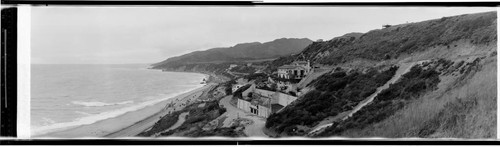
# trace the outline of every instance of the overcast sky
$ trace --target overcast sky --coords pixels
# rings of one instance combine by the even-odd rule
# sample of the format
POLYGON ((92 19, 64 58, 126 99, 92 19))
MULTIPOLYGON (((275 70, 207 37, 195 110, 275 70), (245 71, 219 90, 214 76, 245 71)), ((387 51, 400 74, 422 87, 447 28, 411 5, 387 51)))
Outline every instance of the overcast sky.
POLYGON ((351 32, 365 32, 375 29, 380 29, 383 24, 399 24, 409 22, 415 22, 448 16, 496 10, 493 8, 471 8, 463 7, 459 8, 437 7, 420 8, 412 7, 340 7, 261 6, 231 7, 195 7, 179 6, 177 7, 138 7, 130 8, 120 7, 116 8, 106 7, 89 8, 61 7, 38 7, 32 8, 31 61, 36 64, 116 64, 139 63, 154 63, 172 57, 198 50, 204 50, 215 47, 227 47, 246 42, 265 42, 280 38, 308 38, 312 40, 322 39, 327 40, 351 32))

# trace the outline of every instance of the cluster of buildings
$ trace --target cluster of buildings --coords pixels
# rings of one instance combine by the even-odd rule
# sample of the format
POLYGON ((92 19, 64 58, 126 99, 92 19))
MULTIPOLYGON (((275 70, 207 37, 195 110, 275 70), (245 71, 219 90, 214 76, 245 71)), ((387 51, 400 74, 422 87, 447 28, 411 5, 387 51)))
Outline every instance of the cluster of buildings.
MULTIPOLYGON (((247 89, 242 92, 242 97, 237 99, 237 107, 247 112, 266 118, 273 113, 279 112, 282 109, 297 99, 301 94, 299 90, 293 85, 297 83, 290 83, 290 81, 284 81, 279 79, 292 79, 299 80, 307 76, 312 71, 309 61, 296 61, 289 65, 285 65, 278 68, 278 79, 273 79, 269 77, 266 82, 258 83, 254 83, 247 89), (274 87, 274 89, 268 87, 274 87)), ((233 86, 233 91, 235 91, 239 88, 243 87, 243 85, 237 85, 233 86)))

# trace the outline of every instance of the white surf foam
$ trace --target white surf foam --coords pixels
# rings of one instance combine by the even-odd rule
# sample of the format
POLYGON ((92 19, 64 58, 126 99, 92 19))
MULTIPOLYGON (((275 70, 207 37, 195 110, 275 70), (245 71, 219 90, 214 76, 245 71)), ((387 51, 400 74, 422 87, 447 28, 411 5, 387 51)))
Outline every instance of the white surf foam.
POLYGON ((93 115, 92 114, 85 112, 80 111, 76 111, 74 112, 82 115, 87 116, 93 115))
POLYGON ((127 101, 115 103, 111 103, 99 102, 92 102, 76 101, 72 101, 73 104, 78 105, 89 107, 95 107, 110 106, 117 105, 130 104, 134 102, 132 101, 127 101))
MULTIPOLYGON (((32 136, 35 136, 68 129, 84 125, 88 125, 104 120, 121 116, 129 112, 136 111, 144 108, 148 106, 154 105, 161 102, 182 94, 199 88, 203 87, 203 85, 197 85, 187 90, 183 91, 166 95, 163 98, 150 100, 139 104, 128 107, 122 108, 115 110, 101 113, 94 115, 87 116, 79 118, 74 121, 68 122, 57 123, 45 126, 38 127, 32 130, 32 136)), ((80 104, 87 104, 87 106, 104 106, 100 103, 77 103, 80 104)), ((124 102, 119 102, 122 103, 124 102)))

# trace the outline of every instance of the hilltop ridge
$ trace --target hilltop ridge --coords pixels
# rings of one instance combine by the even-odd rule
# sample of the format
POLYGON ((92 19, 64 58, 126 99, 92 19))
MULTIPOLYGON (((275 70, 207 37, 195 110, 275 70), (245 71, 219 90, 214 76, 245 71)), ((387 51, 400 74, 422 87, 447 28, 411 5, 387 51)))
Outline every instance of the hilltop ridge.
POLYGON ((231 47, 222 47, 214 48, 203 51, 197 51, 186 54, 180 56, 174 57, 169 58, 161 62, 153 64, 153 68, 157 68, 159 69, 166 68, 170 68, 183 65, 195 63, 214 63, 233 62, 249 60, 267 59, 271 59, 283 56, 299 53, 303 48, 313 42, 309 39, 305 38, 283 38, 263 43, 257 42, 243 43, 237 44, 231 47))
MULTIPOLYGON (((393 25, 391 27, 372 30, 366 33, 355 33, 355 35, 349 33, 340 37, 336 37, 328 41, 314 42, 297 55, 284 57, 289 59, 280 59, 283 60, 293 60, 302 59, 309 60, 317 64, 334 65, 350 63, 354 66, 357 64, 363 66, 363 64, 370 66, 375 65, 370 63, 377 63, 381 61, 396 59, 397 60, 403 59, 419 52, 431 50, 437 50, 443 47, 453 52, 454 45, 458 40, 467 41, 467 44, 473 45, 490 44, 497 39, 496 28, 496 12, 483 12, 485 13, 468 14, 418 22, 405 24, 393 25)), ((275 67, 287 64, 284 62, 272 61, 276 63, 271 63, 271 67, 275 67)), ((447 50, 442 50, 441 52, 447 52, 447 50)), ((437 54, 433 57, 438 57, 437 54)))
POLYGON ((327 41, 317 41, 307 47, 299 54, 283 57, 270 62, 267 71, 275 71, 277 67, 298 60, 310 60, 318 67, 332 70, 312 80, 305 89, 310 90, 284 110, 269 117, 265 127, 279 136, 295 136, 326 137, 334 136, 351 137, 436 137, 485 138, 495 137, 496 131, 486 128, 496 128, 496 83, 487 81, 495 81, 496 67, 497 29, 496 12, 486 12, 484 13, 468 14, 407 24, 395 25, 385 28, 373 30, 363 34, 340 36, 327 41), (403 65, 408 63, 415 64, 408 72, 403 74, 401 79, 395 81, 351 117, 346 117, 353 109, 378 88, 381 82, 375 79, 365 77, 376 77, 380 74, 375 71, 385 72, 390 67, 403 65), (327 128, 315 129, 325 124, 330 124, 327 128), (345 70, 337 71, 332 68, 340 68, 345 70), (317 131, 312 134, 308 131, 317 131))

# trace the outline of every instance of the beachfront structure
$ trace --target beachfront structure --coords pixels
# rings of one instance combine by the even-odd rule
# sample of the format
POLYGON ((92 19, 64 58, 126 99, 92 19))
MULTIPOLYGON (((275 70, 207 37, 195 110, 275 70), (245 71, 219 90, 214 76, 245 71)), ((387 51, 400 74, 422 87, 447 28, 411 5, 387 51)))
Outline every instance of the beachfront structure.
POLYGON ((250 113, 263 117, 267 118, 273 113, 279 112, 282 109, 297 99, 297 97, 289 95, 276 91, 272 91, 261 89, 256 88, 256 84, 252 84, 250 88, 242 92, 242 98, 238 98, 237 103, 238 108, 250 113))
POLYGON ((278 67, 278 76, 279 78, 290 79, 301 79, 307 76, 311 70, 310 62, 308 61, 296 61, 289 65, 285 65, 278 67))

